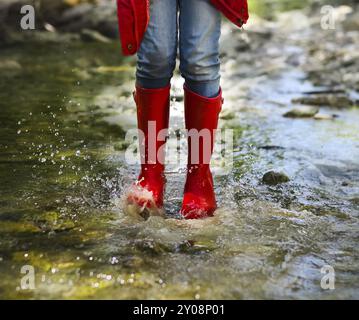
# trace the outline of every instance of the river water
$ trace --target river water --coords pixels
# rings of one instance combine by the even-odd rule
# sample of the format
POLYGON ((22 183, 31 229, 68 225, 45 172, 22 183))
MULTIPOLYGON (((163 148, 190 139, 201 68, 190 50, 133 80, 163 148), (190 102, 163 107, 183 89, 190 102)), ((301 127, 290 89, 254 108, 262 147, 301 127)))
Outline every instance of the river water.
MULTIPOLYGON (((355 108, 321 108, 321 114, 337 114, 334 120, 294 119, 282 117, 284 113, 293 107, 291 100, 311 91, 322 89, 309 80, 300 63, 306 56, 306 43, 295 38, 299 30, 286 31, 281 24, 273 24, 275 36, 264 42, 265 30, 251 33, 252 41, 258 41, 258 49, 226 51, 226 43, 233 30, 224 24, 222 84, 225 96, 224 112, 221 121, 221 128, 233 129, 234 139, 233 163, 227 165, 215 160, 213 166, 219 208, 213 218, 196 221, 181 220, 178 216, 185 175, 182 164, 167 166, 166 217, 150 217, 147 221, 123 211, 121 196, 136 176, 139 166, 126 163, 124 138, 127 130, 135 128, 134 104, 131 97, 135 61, 131 58, 121 58, 119 44, 63 42, 34 44, 25 43, 0 50, 0 59, 9 65, 0 76, 0 298, 41 298, 188 299, 359 298, 359 231, 359 110, 355 108), (282 171, 291 179, 288 183, 272 186, 261 183, 263 174, 269 170, 282 171), (321 286, 323 266, 331 266, 335 272, 335 290, 324 290, 321 286), (23 266, 31 266, 35 273, 35 290, 22 290, 23 266)), ((184 127, 180 76, 176 75, 173 82, 172 129, 184 127)))

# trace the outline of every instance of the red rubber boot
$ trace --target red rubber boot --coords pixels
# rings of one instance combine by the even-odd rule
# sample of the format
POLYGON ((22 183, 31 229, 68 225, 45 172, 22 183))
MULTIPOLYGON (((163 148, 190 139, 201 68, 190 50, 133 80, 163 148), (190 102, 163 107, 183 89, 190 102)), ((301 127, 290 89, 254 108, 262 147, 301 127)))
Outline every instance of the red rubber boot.
POLYGON ((203 97, 191 91, 185 85, 185 121, 189 136, 188 139, 188 155, 187 176, 181 213, 186 219, 197 219, 212 216, 217 206, 213 186, 213 180, 209 165, 211 156, 213 152, 215 133, 218 123, 218 118, 222 105, 222 95, 221 90, 216 98, 209 98, 203 97))
POLYGON ((137 106, 137 118, 139 133, 139 142, 141 162, 141 171, 136 182, 127 195, 127 203, 136 205, 140 207, 141 213, 147 208, 156 210, 162 208, 163 204, 163 197, 165 181, 164 173, 165 143, 169 122, 170 86, 158 89, 146 89, 137 86, 134 94, 134 98, 137 106))

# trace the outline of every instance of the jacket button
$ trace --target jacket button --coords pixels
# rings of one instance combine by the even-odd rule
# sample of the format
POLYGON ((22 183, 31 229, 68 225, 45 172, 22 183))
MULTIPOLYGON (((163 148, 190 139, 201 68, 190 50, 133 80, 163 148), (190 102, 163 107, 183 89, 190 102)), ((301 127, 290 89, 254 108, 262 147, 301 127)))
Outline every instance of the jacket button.
POLYGON ((128 50, 132 51, 131 50, 133 49, 133 45, 132 44, 128 44, 127 46, 128 50))

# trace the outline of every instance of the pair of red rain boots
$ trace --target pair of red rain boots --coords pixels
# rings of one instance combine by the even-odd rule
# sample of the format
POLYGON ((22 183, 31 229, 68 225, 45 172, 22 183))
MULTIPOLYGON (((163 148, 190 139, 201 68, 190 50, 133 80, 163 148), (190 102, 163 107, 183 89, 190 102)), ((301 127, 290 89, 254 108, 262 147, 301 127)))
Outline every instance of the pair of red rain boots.
MULTIPOLYGON (((212 216, 216 208, 216 202, 213 184, 213 180, 209 165, 210 159, 213 152, 214 140, 218 122, 218 118, 222 105, 222 96, 221 92, 214 98, 203 97, 191 91, 185 85, 184 89, 185 115, 185 124, 189 134, 188 139, 188 154, 187 175, 181 212, 185 219, 196 219, 212 216)), ((137 107, 137 114, 138 128, 140 133, 139 140, 141 163, 141 172, 135 184, 137 191, 130 191, 127 197, 127 203, 136 205, 144 209, 161 209, 163 205, 163 199, 165 180, 164 173, 165 143, 169 122, 170 86, 159 89, 146 89, 137 87, 134 96, 137 107)))

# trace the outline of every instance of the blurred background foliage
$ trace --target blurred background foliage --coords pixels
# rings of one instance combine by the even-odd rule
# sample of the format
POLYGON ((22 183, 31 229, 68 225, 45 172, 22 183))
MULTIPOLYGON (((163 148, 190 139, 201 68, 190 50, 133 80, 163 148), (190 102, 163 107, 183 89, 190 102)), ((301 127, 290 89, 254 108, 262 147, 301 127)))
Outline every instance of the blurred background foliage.
MULTIPOLYGON (((359 213, 359 30, 358 1, 328 0, 249 0, 252 18, 242 31, 225 22, 221 40, 222 80, 225 99, 219 126, 234 130, 234 164, 227 169, 220 159, 214 159, 216 193, 220 208, 214 219, 192 224, 175 218, 180 207, 184 181, 184 170, 169 167, 166 200, 167 219, 151 219, 144 221, 124 215, 119 198, 134 180, 138 169, 124 161, 124 153, 129 143, 123 139, 127 130, 136 127, 135 105, 132 96, 136 58, 120 56, 115 0, 86 1, 76 0, 0 0, 0 298, 72 298, 163 299, 167 298, 270 299, 318 299, 359 298, 358 283, 359 249, 358 245, 359 213), (19 290, 20 268, 25 264, 33 264, 37 273, 37 291, 19 290), (19 27, 20 6, 33 3, 36 9, 36 30, 23 32, 19 27), (331 264, 336 270, 336 291, 323 291, 320 286, 320 266, 331 264), (322 29, 320 9, 323 4, 332 4, 337 23, 334 30, 322 29)), ((177 70, 172 83, 171 127, 175 136, 183 125, 183 94, 181 78, 177 70)))

